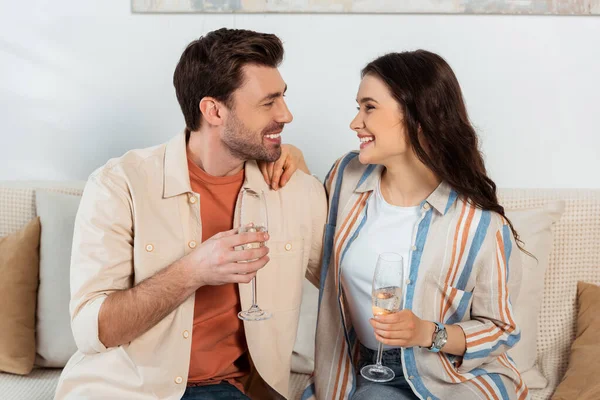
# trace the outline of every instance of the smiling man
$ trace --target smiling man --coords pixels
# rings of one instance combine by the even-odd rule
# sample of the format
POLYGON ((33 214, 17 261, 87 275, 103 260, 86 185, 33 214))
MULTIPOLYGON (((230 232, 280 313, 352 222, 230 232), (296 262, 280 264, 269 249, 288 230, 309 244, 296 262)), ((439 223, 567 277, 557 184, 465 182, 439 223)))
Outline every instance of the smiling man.
POLYGON ((71 305, 72 327, 78 350, 63 371, 56 393, 56 399, 259 399, 287 397, 292 351, 296 336, 303 278, 318 268, 326 211, 325 193, 319 181, 304 172, 296 172, 280 191, 270 191, 255 161, 274 162, 282 156, 281 133, 292 117, 283 98, 287 87, 277 68, 284 56, 281 41, 273 35, 241 30, 219 29, 191 43, 183 53, 174 73, 174 84, 187 129, 164 145, 130 152, 109 162, 89 176, 76 220, 71 269, 71 305), (243 186, 266 193, 270 233, 236 233, 239 216, 238 194, 243 186), (269 321, 241 322, 236 314, 250 307, 252 290, 248 282, 257 275, 259 305, 274 315, 269 321), (266 242, 266 247, 235 251, 238 246, 255 242, 266 242))

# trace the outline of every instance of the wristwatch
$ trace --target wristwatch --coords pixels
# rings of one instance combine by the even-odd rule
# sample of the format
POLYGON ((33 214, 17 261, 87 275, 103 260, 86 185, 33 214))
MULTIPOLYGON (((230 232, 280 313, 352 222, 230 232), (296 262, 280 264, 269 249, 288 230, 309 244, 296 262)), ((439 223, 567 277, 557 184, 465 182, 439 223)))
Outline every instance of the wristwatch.
POLYGON ((448 337, 446 329, 444 325, 438 322, 434 322, 435 324, 435 330, 433 336, 432 345, 427 349, 430 351, 435 353, 439 352, 444 346, 447 342, 448 337))

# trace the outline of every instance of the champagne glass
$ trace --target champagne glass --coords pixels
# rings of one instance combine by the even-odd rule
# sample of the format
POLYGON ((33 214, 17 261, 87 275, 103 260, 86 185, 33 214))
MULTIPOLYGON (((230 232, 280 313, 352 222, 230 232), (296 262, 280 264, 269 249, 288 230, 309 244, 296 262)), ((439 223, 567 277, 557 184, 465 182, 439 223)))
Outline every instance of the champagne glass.
MULTIPOLYGON (((374 316, 385 315, 400 311, 403 299, 403 277, 404 273, 402 256, 396 253, 381 253, 378 258, 374 274, 372 288, 372 308, 374 316)), ((393 380, 395 376, 393 370, 388 367, 382 365, 383 343, 379 342, 377 354, 377 359, 375 364, 365 366, 361 370, 361 375, 366 379, 373 382, 387 382, 393 380)))
MULTIPOLYGON (((249 188, 243 188, 240 193, 238 199, 241 205, 240 222, 239 233, 248 232, 268 232, 267 210, 265 196, 263 191, 257 192, 249 188)), ((252 279, 252 305, 248 310, 239 312, 238 317, 245 321, 257 321, 269 319, 272 314, 260 308, 257 303, 257 286, 256 277, 252 279)), ((248 249, 254 249, 264 246, 264 242, 255 242, 240 246, 239 250, 248 249)), ((241 262, 250 262, 256 260, 240 261, 241 262)))

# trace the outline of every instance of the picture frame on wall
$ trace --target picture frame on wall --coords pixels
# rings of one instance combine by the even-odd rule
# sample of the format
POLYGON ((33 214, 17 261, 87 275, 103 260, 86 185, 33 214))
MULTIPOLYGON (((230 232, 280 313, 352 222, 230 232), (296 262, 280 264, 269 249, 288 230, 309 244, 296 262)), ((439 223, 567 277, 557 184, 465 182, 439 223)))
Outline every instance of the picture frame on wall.
POLYGON ((383 13, 406 14, 483 14, 532 15, 600 15, 600 0, 459 0, 421 0, 417 1, 407 0, 131 0, 133 13, 383 13))

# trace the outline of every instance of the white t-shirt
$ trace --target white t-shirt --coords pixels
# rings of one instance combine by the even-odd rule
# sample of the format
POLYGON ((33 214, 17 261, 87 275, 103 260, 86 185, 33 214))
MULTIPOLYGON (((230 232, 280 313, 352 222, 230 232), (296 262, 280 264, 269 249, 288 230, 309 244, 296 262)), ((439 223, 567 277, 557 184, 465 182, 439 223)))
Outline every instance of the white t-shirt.
POLYGON ((400 207, 391 205, 384 200, 378 183, 374 194, 368 199, 367 219, 358 236, 350 246, 342 261, 342 284, 350 310, 350 316, 358 338, 363 345, 373 350, 377 349, 378 344, 369 321, 373 316, 371 296, 373 276, 379 254, 386 252, 394 252, 400 254, 404 261, 404 287, 409 275, 409 257, 414 228, 420 217, 420 207, 400 207))

